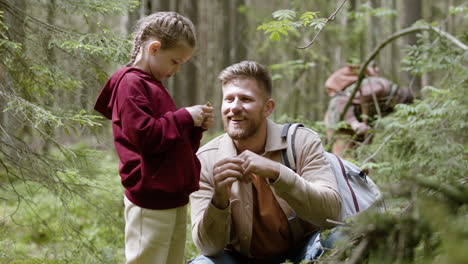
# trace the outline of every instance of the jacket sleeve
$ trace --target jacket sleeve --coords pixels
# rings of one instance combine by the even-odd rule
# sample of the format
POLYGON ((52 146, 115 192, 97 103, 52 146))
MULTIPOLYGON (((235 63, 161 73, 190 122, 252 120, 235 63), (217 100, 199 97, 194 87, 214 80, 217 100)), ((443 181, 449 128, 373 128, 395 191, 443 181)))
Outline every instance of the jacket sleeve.
POLYGON ((228 243, 231 227, 231 210, 230 205, 225 209, 222 210, 215 207, 214 206, 211 201, 214 193, 213 170, 213 165, 212 161, 209 161, 202 152, 199 156, 200 161, 202 165, 200 180, 200 187, 199 191, 195 192, 190 196, 191 208, 192 238, 200 253, 207 256, 214 256, 222 253, 228 243))
POLYGON ((183 108, 173 112, 169 111, 158 118, 154 117, 153 109, 150 101, 141 89, 135 88, 135 84, 128 82, 126 89, 130 91, 119 96, 119 101, 123 103, 118 105, 119 120, 121 124, 123 132, 138 150, 145 153, 155 153, 167 151, 179 140, 192 130, 193 126, 193 121, 189 112, 183 108))
POLYGON ((197 152, 200 146, 200 143, 203 136, 203 132, 204 130, 200 127, 193 127, 189 136, 192 148, 194 152, 197 152))
POLYGON ((303 128, 298 128, 296 135, 296 146, 302 146, 296 150, 297 158, 297 173, 290 169, 284 165, 280 165, 280 174, 277 180, 271 184, 275 189, 276 193, 288 202, 288 203, 300 218, 320 227, 334 226, 326 221, 328 219, 338 221, 341 210, 341 198, 337 189, 337 185, 335 177, 327 160, 319 136, 315 133, 303 128))

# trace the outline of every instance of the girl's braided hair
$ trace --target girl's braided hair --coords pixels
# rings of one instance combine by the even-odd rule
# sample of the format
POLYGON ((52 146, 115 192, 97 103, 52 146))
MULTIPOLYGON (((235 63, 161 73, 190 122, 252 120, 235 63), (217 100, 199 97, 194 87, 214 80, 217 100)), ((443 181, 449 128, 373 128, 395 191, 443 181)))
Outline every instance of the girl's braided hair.
POLYGON ((126 66, 132 66, 142 46, 147 41, 154 38, 161 42, 161 49, 169 49, 174 47, 179 44, 179 41, 185 41, 190 47, 194 48, 196 45, 196 41, 195 28, 192 22, 187 18, 175 12, 157 12, 139 20, 136 25, 134 33, 134 43, 130 61, 126 66))

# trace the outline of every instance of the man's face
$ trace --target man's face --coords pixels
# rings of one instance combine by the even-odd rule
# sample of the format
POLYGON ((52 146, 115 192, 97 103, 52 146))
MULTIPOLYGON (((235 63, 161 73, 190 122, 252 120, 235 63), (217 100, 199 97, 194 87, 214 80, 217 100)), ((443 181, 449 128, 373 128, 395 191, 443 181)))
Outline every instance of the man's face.
POLYGON ((266 119, 271 112, 272 108, 270 110, 267 105, 268 99, 265 92, 261 88, 256 80, 249 78, 242 78, 233 80, 223 86, 223 99, 221 112, 224 126, 224 130, 233 140, 243 140, 255 135, 257 131, 262 125, 266 124, 266 119))

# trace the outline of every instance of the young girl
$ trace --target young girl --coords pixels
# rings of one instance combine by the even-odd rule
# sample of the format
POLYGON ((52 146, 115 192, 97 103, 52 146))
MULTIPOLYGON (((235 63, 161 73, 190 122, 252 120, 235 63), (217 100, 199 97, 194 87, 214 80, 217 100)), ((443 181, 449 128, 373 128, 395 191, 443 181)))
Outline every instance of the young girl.
POLYGON ((125 252, 127 263, 160 263, 179 264, 183 262, 185 242, 187 204, 190 193, 199 189, 200 163, 195 154, 199 146, 203 131, 211 127, 214 121, 212 107, 201 105, 177 109, 173 100, 161 82, 178 72, 180 66, 188 60, 193 54, 196 43, 194 26, 190 20, 174 12, 158 12, 144 18, 137 23, 131 62, 125 67, 117 71, 108 81, 102 90, 94 108, 112 121, 114 144, 120 160, 119 169, 122 184, 125 188, 125 252))

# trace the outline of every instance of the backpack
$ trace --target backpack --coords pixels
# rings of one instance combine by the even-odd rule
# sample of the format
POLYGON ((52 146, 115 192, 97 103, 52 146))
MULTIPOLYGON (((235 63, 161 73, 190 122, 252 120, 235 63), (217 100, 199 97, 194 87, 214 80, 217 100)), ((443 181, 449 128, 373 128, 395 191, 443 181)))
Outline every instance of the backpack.
MULTIPOLYGON (((350 162, 342 159, 331 153, 325 151, 325 156, 329 162, 337 182, 338 191, 341 195, 342 201, 341 221, 347 218, 365 210, 375 203, 375 207, 379 210, 384 211, 385 207, 380 190, 374 182, 365 174, 361 168, 350 162)), ((282 139, 287 141, 288 147, 282 151, 283 164, 296 172, 296 159, 295 134, 298 127, 303 127, 303 125, 298 123, 293 124, 285 124, 282 131, 281 136, 282 139)))

